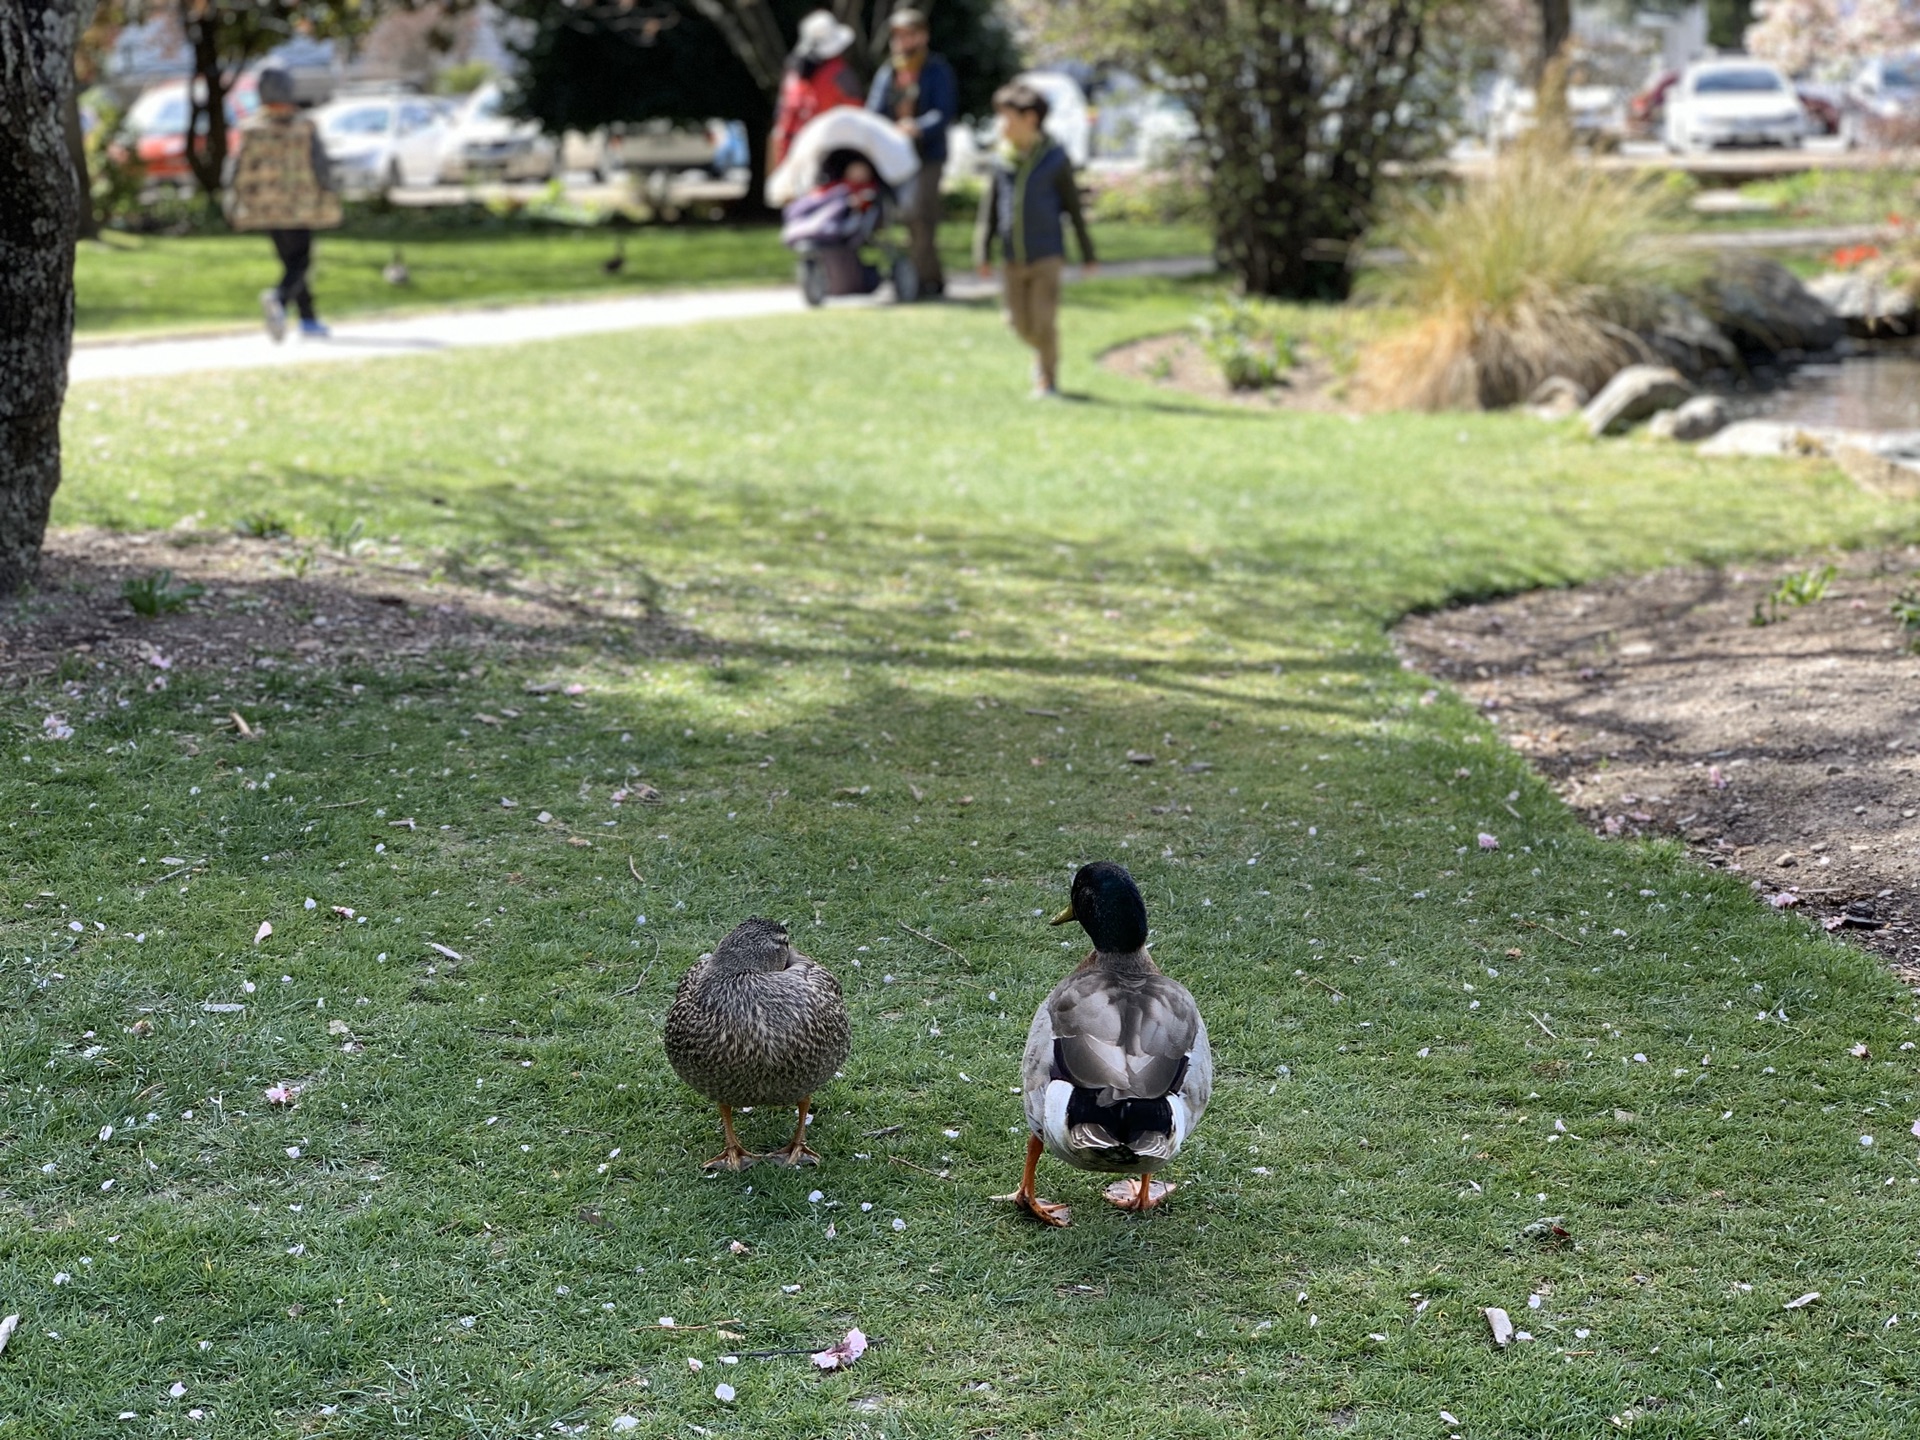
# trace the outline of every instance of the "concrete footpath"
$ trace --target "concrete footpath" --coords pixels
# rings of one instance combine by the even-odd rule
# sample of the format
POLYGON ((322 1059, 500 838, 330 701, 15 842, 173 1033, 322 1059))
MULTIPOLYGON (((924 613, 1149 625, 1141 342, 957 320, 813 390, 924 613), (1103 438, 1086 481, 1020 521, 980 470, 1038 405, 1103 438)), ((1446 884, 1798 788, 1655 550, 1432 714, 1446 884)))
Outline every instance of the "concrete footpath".
MULTIPOLYGON (((641 295, 615 300, 560 302, 436 312, 407 318, 351 320, 336 325, 329 339, 308 341, 294 334, 277 346, 264 333, 142 340, 81 340, 73 351, 69 371, 72 383, 347 361, 361 361, 699 323, 804 313, 806 307, 795 285, 641 295)), ((1203 256, 1104 264, 1095 278, 1188 278, 1213 272, 1213 262, 1203 256)), ((987 299, 997 293, 996 283, 971 274, 950 276, 949 297, 960 301, 987 299)), ((877 296, 829 302, 831 307, 881 305, 888 291, 877 296)), ((1078 267, 1068 267, 1069 284, 1087 278, 1078 267)))

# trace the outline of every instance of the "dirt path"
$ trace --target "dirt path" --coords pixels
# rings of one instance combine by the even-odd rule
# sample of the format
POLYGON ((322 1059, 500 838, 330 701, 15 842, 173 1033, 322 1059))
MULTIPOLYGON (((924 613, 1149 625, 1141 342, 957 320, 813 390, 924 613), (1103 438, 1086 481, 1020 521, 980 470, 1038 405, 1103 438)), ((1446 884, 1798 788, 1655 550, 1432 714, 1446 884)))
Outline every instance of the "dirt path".
POLYGON ((1894 960, 1903 979, 1920 986, 1920 660, 1889 604, 1915 587, 1920 547, 1833 559, 1839 570, 1818 602, 1782 608, 1779 622, 1757 626, 1751 620, 1779 579, 1825 563, 1819 558, 1740 571, 1677 570, 1411 617, 1398 628, 1396 639, 1410 664, 1456 685, 1603 835, 1677 835, 1710 865, 1743 874, 1778 907, 1803 909, 1830 930, 1846 930, 1894 960))

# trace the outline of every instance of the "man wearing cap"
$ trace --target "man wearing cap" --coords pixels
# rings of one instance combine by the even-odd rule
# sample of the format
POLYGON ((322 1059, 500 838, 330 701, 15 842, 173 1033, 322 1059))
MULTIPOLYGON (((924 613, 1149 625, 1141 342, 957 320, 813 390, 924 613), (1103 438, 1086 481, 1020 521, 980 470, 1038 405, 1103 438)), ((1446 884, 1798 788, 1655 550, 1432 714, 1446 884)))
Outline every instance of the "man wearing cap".
POLYGON ((324 339, 330 332, 318 319, 307 280, 312 258, 313 231, 340 225, 342 217, 340 199, 333 189, 329 164, 316 128, 296 110, 290 73, 273 67, 261 72, 257 83, 261 110, 241 127, 239 153, 230 160, 226 213, 234 230, 268 232, 284 271, 278 285, 261 293, 260 300, 268 333, 276 343, 285 338, 288 304, 297 306, 303 336, 324 339))
POLYGON ((944 292, 944 275, 937 244, 940 209, 940 182, 948 151, 948 128, 957 115, 959 83, 948 60, 930 52, 928 22, 924 13, 914 8, 895 9, 890 20, 890 59, 875 76, 866 107, 891 119, 914 141, 921 164, 907 221, 911 255, 923 296, 938 296, 944 292))
POLYGON ((806 123, 829 109, 860 104, 859 82, 843 56, 856 39, 854 31, 825 9, 806 14, 799 27, 798 41, 787 62, 777 106, 775 123, 769 144, 769 169, 775 169, 783 162, 795 136, 806 123))

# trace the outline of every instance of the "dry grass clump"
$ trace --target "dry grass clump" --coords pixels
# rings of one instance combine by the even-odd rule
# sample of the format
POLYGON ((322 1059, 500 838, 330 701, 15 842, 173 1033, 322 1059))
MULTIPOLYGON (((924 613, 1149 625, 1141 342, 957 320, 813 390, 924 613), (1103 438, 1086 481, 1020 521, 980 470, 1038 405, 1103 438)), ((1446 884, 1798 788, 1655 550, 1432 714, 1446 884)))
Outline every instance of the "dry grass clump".
POLYGON ((1372 276, 1374 288, 1415 312, 1413 324, 1368 348, 1360 363, 1360 393, 1379 408, 1453 409, 1495 408, 1520 402, 1545 378, 1561 374, 1595 390, 1623 365, 1648 357, 1638 332, 1657 316, 1663 292, 1675 277, 1675 262, 1653 232, 1664 201, 1655 185, 1585 165, 1561 146, 1544 141, 1523 145, 1438 203, 1417 199, 1406 201, 1388 233, 1407 259, 1372 276))

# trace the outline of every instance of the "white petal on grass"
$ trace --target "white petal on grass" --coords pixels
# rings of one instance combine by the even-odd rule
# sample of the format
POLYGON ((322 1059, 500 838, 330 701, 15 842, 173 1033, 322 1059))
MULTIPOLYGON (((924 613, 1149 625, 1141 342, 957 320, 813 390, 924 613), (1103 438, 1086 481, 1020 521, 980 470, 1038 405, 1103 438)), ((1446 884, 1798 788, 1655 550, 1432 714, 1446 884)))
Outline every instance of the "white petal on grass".
POLYGON ((184 1398, 186 1391, 186 1387, 184 1383, 175 1381, 169 1388, 168 1393, 170 1397, 176 1400, 184 1398))
POLYGON ((20 1323, 20 1316, 16 1314, 10 1314, 0 1319, 0 1354, 4 1352, 12 1336, 20 1323))
POLYGON ((448 958, 458 961, 466 958, 458 952, 444 945, 434 942, 428 942, 427 947, 448 958))
POLYGON ((1505 1348, 1515 1339, 1515 1329, 1507 1312, 1499 1307, 1483 1307, 1483 1314, 1489 1325, 1494 1344, 1499 1348, 1505 1348))
POLYGON ((263 920, 260 924, 253 940, 253 944, 257 945, 273 934, 273 928, 270 921, 263 920))
POLYGON ((686 1362, 691 1373, 699 1373, 704 1367, 703 1362, 697 1358, 693 1357, 688 1357, 686 1362))
POLYGON ((1786 1303, 1783 1308, 1787 1310, 1794 1310, 1807 1307, 1821 1299, 1821 1292, 1807 1292, 1786 1303))
POLYGON ((731 1404, 735 1399, 737 1393, 734 1387, 722 1381, 714 1387, 714 1397, 723 1403, 731 1404))

